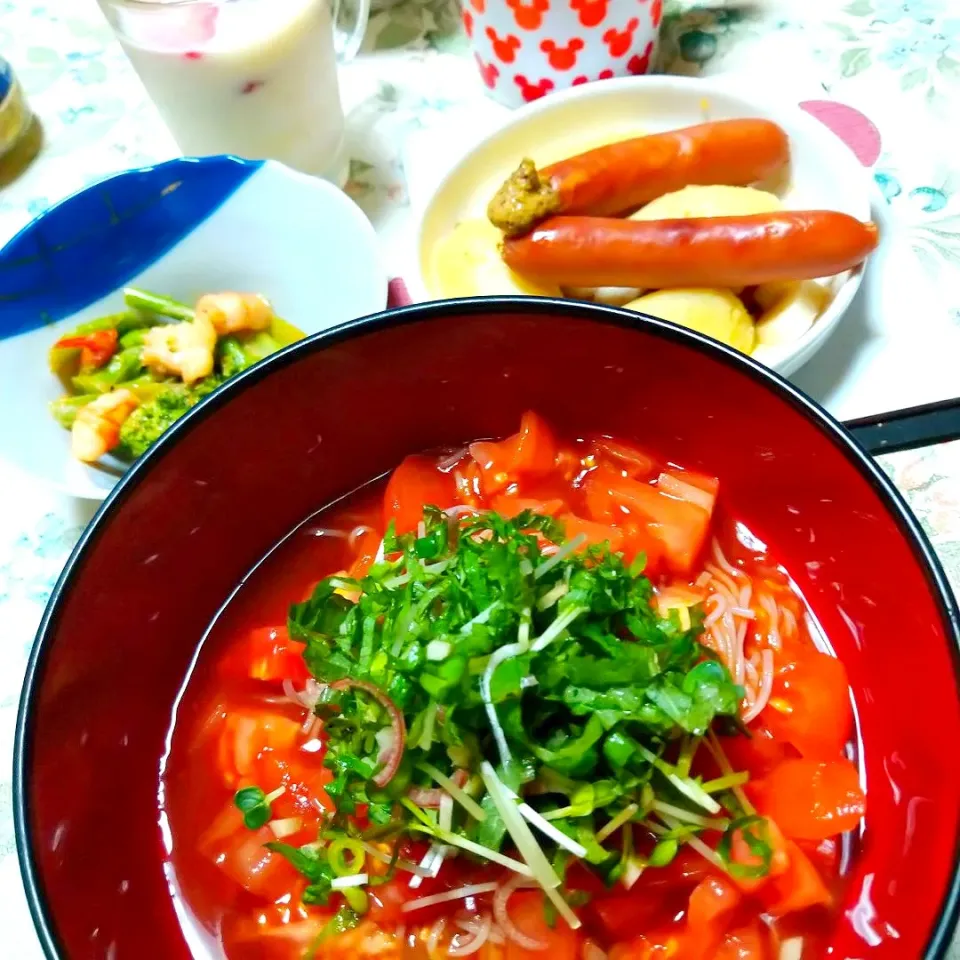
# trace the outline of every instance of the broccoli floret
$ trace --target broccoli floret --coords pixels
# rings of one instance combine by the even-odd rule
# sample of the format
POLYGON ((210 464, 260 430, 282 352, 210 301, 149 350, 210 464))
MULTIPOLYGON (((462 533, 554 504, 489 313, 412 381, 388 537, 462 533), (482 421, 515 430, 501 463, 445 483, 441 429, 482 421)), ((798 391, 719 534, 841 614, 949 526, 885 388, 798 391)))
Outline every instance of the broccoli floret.
POLYGON ((173 385, 160 391, 155 398, 142 404, 131 413, 120 429, 120 446, 114 453, 134 459, 140 456, 178 419, 201 400, 215 390, 221 381, 218 377, 210 376, 188 388, 181 384, 173 385))

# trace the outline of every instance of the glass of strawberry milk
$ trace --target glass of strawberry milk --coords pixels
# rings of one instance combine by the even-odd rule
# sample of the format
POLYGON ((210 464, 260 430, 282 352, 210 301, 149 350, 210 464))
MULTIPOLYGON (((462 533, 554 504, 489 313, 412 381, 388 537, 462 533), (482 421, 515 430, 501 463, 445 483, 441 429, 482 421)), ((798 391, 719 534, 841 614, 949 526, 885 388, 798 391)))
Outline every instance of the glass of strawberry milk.
POLYGON ((337 62, 352 58, 359 50, 369 13, 369 0, 359 0, 353 29, 344 36, 334 30, 340 0, 332 12, 327 0, 98 0, 127 55, 181 150, 190 157, 227 153, 249 158, 277 160, 308 174, 321 176, 343 185, 348 170, 344 146, 344 115, 338 89, 337 62))

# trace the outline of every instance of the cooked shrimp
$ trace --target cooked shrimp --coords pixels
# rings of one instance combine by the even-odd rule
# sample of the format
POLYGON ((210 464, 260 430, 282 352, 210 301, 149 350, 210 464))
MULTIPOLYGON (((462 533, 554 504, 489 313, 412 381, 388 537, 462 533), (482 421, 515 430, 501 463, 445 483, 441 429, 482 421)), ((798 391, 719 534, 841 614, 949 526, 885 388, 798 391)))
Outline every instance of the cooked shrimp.
POLYGON ((73 456, 84 462, 94 462, 118 445, 120 428, 126 419, 139 404, 139 400, 133 392, 123 387, 101 395, 78 411, 71 430, 71 447, 73 456))
POLYGON ((193 321, 160 325, 147 330, 144 337, 141 361, 154 373, 177 375, 188 385, 209 375, 213 370, 217 334, 213 325, 207 317, 198 314, 193 321))
POLYGON ((274 312, 269 302, 260 294, 227 291, 219 293, 207 294, 199 298, 195 307, 195 313, 198 318, 204 317, 211 322, 218 336, 245 331, 267 330, 274 318, 274 312))

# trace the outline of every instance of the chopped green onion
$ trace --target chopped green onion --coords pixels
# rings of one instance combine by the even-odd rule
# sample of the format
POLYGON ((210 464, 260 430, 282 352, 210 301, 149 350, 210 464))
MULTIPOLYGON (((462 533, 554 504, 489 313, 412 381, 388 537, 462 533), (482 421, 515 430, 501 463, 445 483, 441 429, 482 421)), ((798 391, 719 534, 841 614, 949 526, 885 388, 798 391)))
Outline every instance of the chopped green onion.
POLYGON ((494 892, 498 889, 498 882, 483 882, 459 887, 455 889, 408 901, 401 906, 401 912, 406 913, 443 903, 494 892))
POLYGON ((417 766, 431 777, 456 801, 475 819, 482 822, 486 820, 486 812, 450 778, 433 765, 426 762, 422 762, 417 766))
POLYGON ((337 838, 330 843, 327 853, 328 862, 336 875, 342 877, 360 873, 365 863, 365 852, 360 842, 349 838, 337 838))
POLYGON ((598 843, 602 843, 618 829, 629 821, 639 810, 639 806, 635 803, 631 803, 613 818, 602 828, 597 832, 596 837, 598 843))
POLYGON ((446 659, 450 654, 453 648, 449 642, 444 640, 432 640, 427 644, 426 651, 426 656, 429 661, 441 661, 446 659))
MULTIPOLYGON (((685 778, 689 776, 690 771, 695 754, 702 738, 686 735, 683 739, 677 764, 677 771, 678 775, 685 778)), ((688 625, 685 629, 690 629, 688 625)))
POLYGON ((579 929, 582 925, 582 923, 570 907, 559 890, 552 888, 545 888, 544 891, 546 895, 553 904, 558 912, 572 929, 579 929))
POLYGON ((533 877, 533 872, 526 864, 509 857, 505 856, 494 850, 454 833, 442 833, 435 828, 427 828, 419 824, 412 824, 410 829, 415 831, 428 833, 443 841, 443 843, 458 847, 483 858, 506 867, 523 876, 533 877))
MULTIPOLYGON (((357 840, 367 854, 380 862, 393 865, 398 869, 417 875, 421 874, 421 867, 406 859, 389 855, 372 844, 362 840, 357 840)), ((301 846, 301 851, 305 848, 301 846)))
MULTIPOLYGON (((729 873, 723 861, 714 850, 705 843, 696 835, 689 835, 685 841, 691 848, 695 850, 716 867, 725 873, 729 873)), ((680 823, 668 815, 662 814, 658 814, 667 826, 672 829, 676 829, 682 827, 680 823)))
POLYGON ((302 829, 302 818, 296 816, 287 818, 270 820, 267 824, 274 836, 280 839, 290 836, 298 832, 302 829))
POLYGON ((424 717, 423 728, 419 739, 416 745, 421 750, 428 751, 432 745, 436 719, 438 708, 438 704, 434 701, 428 706, 424 712, 424 717))
POLYGON ((520 813, 515 802, 497 776, 492 766, 486 761, 482 761, 480 773, 492 801, 499 813, 519 853, 530 869, 534 877, 544 889, 552 889, 560 886, 561 881, 553 869, 520 813))
POLYGON ((454 803, 453 799, 448 793, 442 793, 440 800, 440 804, 438 822, 440 829, 445 832, 451 832, 454 803))
POLYGON ((517 808, 524 818, 532 825, 536 827, 559 846, 581 859, 587 856, 587 850, 583 845, 570 838, 560 830, 554 826, 537 811, 528 804, 524 802, 512 791, 504 785, 503 789, 517 804, 517 808))
POLYGON ((369 875, 366 873, 357 873, 350 875, 339 876, 330 881, 331 889, 342 890, 351 887, 356 887, 366 885, 369 881, 369 875))
MULTIPOLYGON (((724 777, 736 775, 716 735, 711 730, 705 739, 706 744, 721 770, 724 777)), ((746 815, 754 815, 756 811, 739 784, 731 784, 731 788, 746 815)))
POLYGON ((540 597, 537 603, 537 609, 543 611, 548 609, 569 591, 569 585, 563 581, 559 581, 556 585, 540 597))
POLYGON ((638 749, 642 756, 657 769, 664 774, 674 787, 699 806, 711 813, 719 813, 722 808, 709 794, 705 793, 701 786, 691 779, 677 776, 671 766, 642 745, 638 745, 638 749))
POLYGON ((468 634, 472 630, 473 626, 483 624, 487 622, 494 611, 502 605, 502 601, 495 601, 462 626, 459 631, 463 634, 468 634))
POLYGON ((730 825, 730 821, 724 818, 707 818, 663 801, 655 801, 652 807, 656 812, 670 815, 681 821, 696 825, 702 829, 711 829, 724 830, 730 825))
POLYGON ((411 800, 407 797, 403 797, 400 801, 401 805, 408 809, 419 821, 427 827, 432 830, 436 828, 436 823, 428 817, 424 811, 411 800))
POLYGON ((339 891, 343 895, 351 909, 358 915, 362 915, 366 913, 369 907, 369 899, 367 893, 362 889, 355 887, 348 887, 339 891))
POLYGON ((703 783, 700 787, 707 793, 717 793, 745 785, 750 780, 750 775, 748 771, 740 771, 729 775, 725 775, 703 783))
POLYGON ((570 609, 560 616, 558 616, 542 635, 535 641, 530 648, 532 652, 539 652, 560 636, 569 624, 589 608, 578 606, 570 609))
POLYGON ((574 551, 586 541, 586 534, 580 533, 558 548, 557 552, 536 567, 533 573, 534 579, 539 579, 546 573, 562 561, 566 556, 574 551))
POLYGON ((625 888, 630 891, 642 874, 645 868, 645 864, 636 857, 631 857, 627 859, 621 880, 625 888))

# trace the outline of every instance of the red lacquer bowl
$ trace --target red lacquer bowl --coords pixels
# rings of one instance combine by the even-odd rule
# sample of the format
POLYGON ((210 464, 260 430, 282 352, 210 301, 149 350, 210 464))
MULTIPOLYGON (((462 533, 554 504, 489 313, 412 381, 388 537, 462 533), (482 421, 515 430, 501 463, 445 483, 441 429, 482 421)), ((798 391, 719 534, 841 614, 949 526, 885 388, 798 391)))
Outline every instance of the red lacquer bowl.
POLYGON ((889 481, 843 429, 783 380, 740 354, 666 323, 614 309, 562 301, 504 298, 429 304, 361 320, 293 346, 241 375, 186 417, 123 479, 82 538, 50 601, 30 663, 19 717, 15 761, 15 807, 20 855, 28 896, 45 951, 50 958, 177 958, 190 956, 163 868, 165 825, 158 822, 158 769, 173 702, 203 632, 238 582, 276 541, 320 506, 391 468, 408 452, 512 432, 523 409, 535 408, 567 436, 599 432, 632 437, 719 476, 725 501, 788 567, 846 664, 856 696, 869 810, 830 956, 840 958, 930 958, 944 956, 958 909, 957 846, 960 798, 957 607, 927 540, 889 481))

